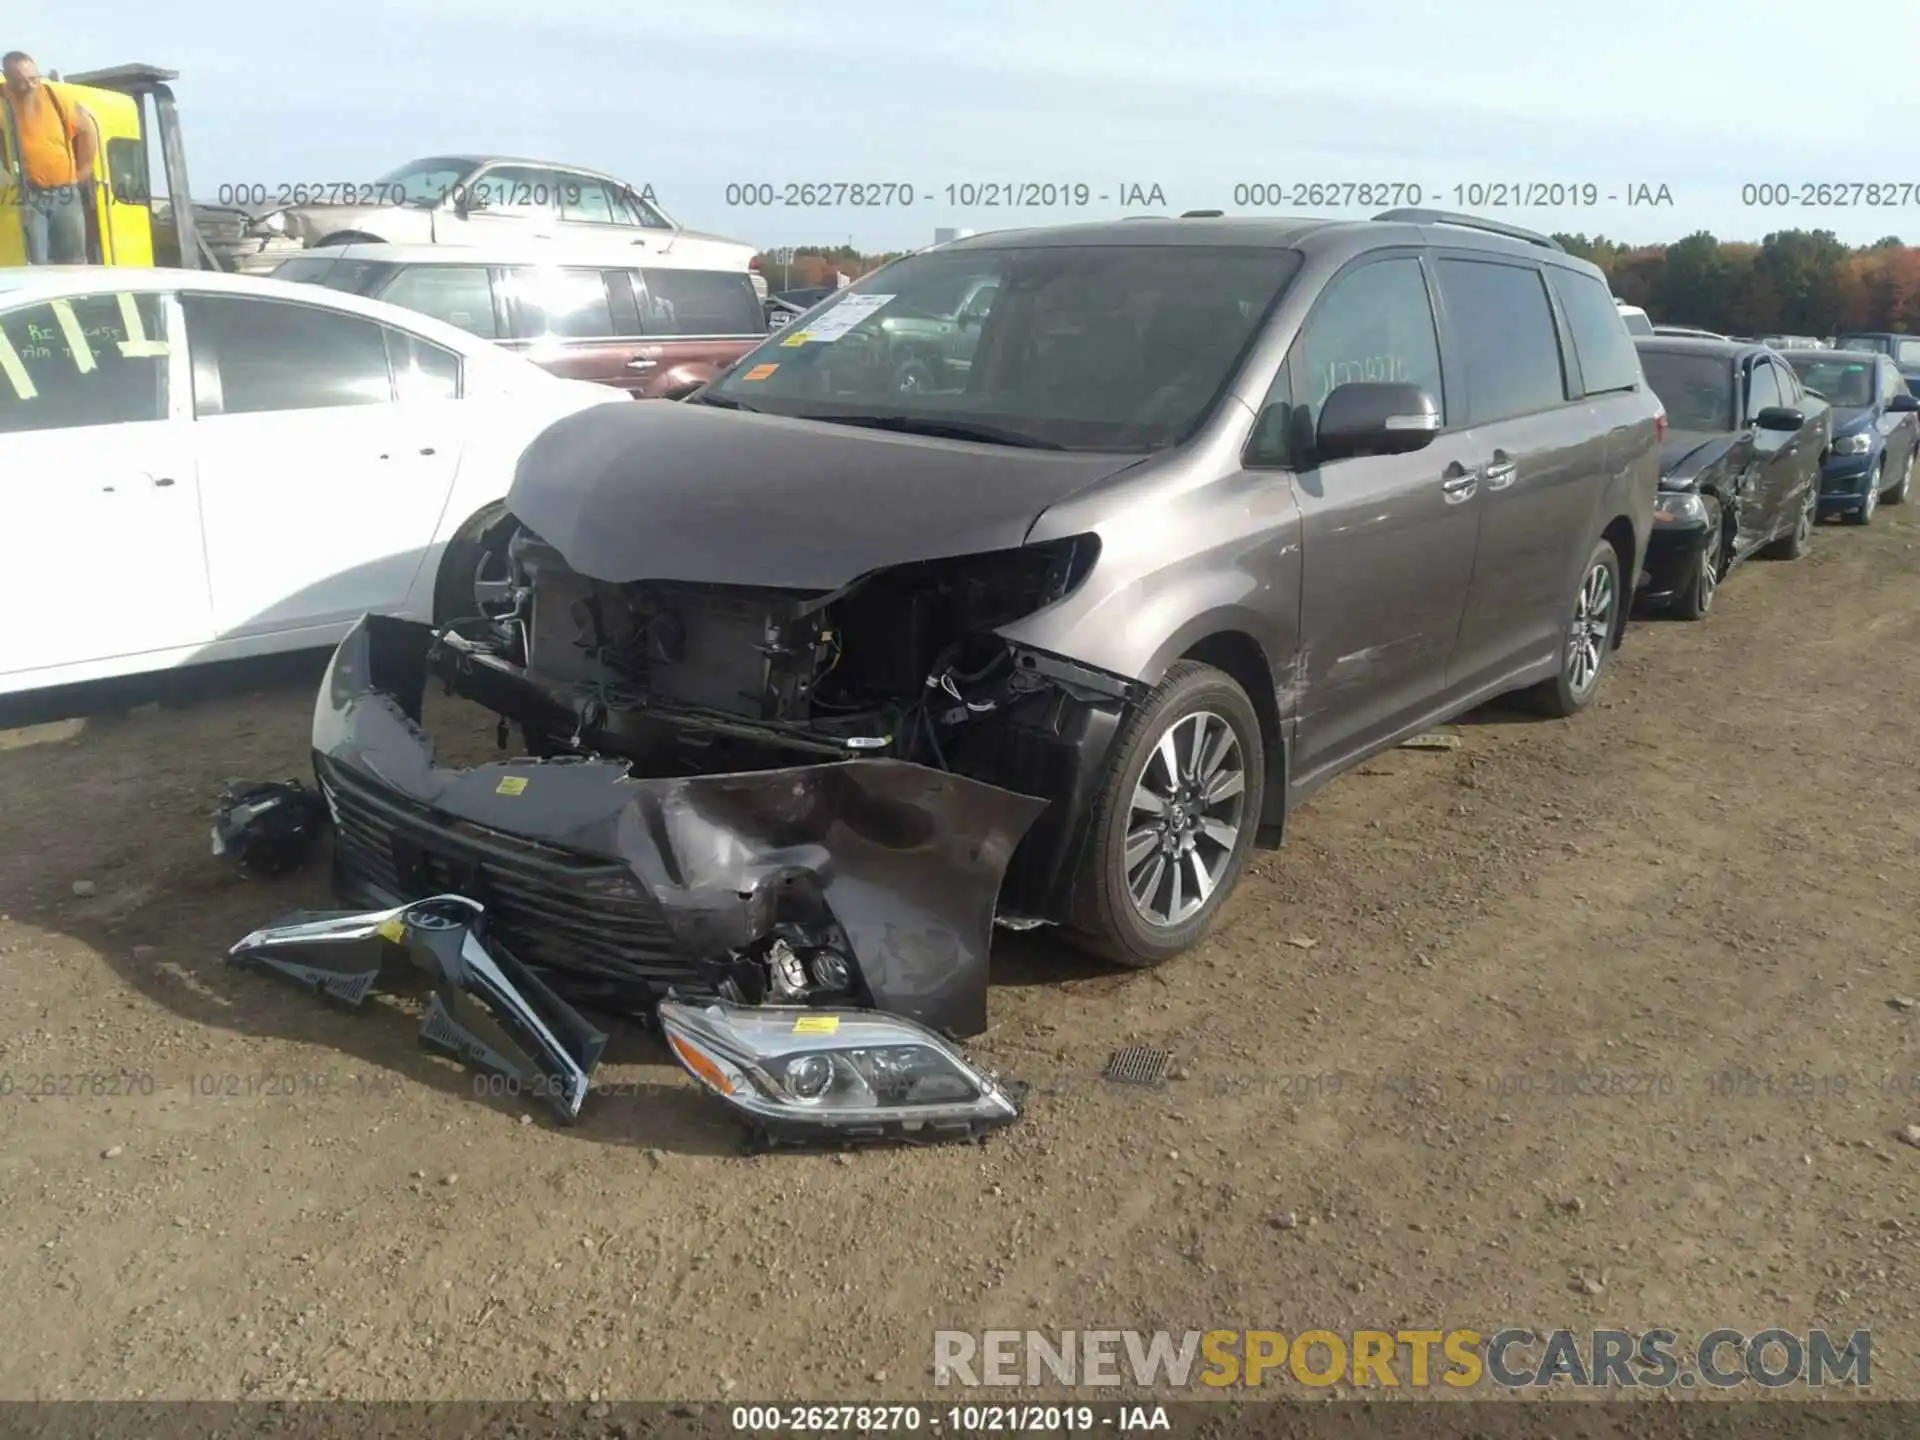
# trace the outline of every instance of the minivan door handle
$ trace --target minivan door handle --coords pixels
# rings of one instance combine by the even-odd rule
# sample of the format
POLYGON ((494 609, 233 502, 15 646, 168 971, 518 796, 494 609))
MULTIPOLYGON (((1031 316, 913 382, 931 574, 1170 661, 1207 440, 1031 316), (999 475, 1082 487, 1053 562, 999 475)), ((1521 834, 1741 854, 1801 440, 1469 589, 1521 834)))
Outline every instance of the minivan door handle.
POLYGON ((1477 488, 1478 476, 1472 472, 1463 470, 1457 463, 1450 466, 1443 478, 1442 488, 1448 504, 1459 503, 1471 497, 1477 488))
POLYGON ((658 361, 651 359, 634 359, 626 362, 626 368, 637 371, 645 371, 657 367, 658 361))
POLYGON ((1488 464, 1482 472, 1490 490, 1504 489, 1513 482, 1516 472, 1516 462, 1510 459, 1498 459, 1488 464))

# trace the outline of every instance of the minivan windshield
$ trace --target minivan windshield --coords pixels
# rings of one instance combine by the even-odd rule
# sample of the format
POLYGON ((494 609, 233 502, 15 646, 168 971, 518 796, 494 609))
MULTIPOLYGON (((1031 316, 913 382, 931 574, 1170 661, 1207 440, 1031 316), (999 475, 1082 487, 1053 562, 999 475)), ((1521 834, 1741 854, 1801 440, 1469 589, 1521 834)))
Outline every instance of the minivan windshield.
POLYGON ((1677 431, 1718 432, 1734 429, 1733 396, 1733 367, 1730 358, 1640 347, 1640 356, 1647 383, 1667 412, 1669 425, 1677 431))
POLYGON ((1831 359, 1794 359, 1789 362, 1805 387, 1816 392, 1837 408, 1864 408, 1874 403, 1874 365, 1872 361, 1852 360, 1838 355, 1831 359))
POLYGON ((1271 309, 1302 263, 1298 252, 1279 248, 1128 245, 1076 245, 937 250, 897 260, 850 287, 805 322, 779 331, 693 400, 779 415, 1036 448, 1146 452, 1180 443, 1194 433, 1224 395, 1271 309))

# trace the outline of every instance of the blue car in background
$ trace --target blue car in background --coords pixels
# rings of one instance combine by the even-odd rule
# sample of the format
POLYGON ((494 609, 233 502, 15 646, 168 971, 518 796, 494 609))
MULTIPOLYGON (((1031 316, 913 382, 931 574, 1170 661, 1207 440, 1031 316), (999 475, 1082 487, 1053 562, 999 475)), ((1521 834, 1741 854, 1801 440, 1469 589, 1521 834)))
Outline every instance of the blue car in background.
POLYGON ((1915 393, 1920 396, 1920 337, 1898 332, 1853 332, 1836 336, 1833 347, 1838 350, 1871 351, 1887 356, 1915 393))
POLYGON ((1908 497, 1920 434, 1920 405, 1890 355, 1872 350, 1790 350, 1782 353, 1804 387, 1825 397, 1833 409, 1833 440, 1823 471, 1819 504, 1820 514, 1844 514, 1851 524, 1869 525, 1881 499, 1898 504, 1908 497))

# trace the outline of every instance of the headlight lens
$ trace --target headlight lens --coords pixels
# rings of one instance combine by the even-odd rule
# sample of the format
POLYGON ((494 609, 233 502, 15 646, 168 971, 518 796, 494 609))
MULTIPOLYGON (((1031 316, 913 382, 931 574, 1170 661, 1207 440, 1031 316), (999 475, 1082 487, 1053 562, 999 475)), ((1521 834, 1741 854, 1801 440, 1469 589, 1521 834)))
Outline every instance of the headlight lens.
POLYGON ((1871 435, 1864 431, 1836 438, 1833 443, 1832 452, 1837 455, 1856 455, 1868 453, 1871 445, 1871 435))
POLYGON ((744 1006, 718 1001, 701 1006, 666 999, 658 1010, 672 1052, 689 1073, 767 1136, 774 1139, 968 1138, 1019 1118, 1016 1097, 936 1033, 901 1017, 865 1010, 824 1010, 786 1006, 744 1006))
POLYGON ((1697 523, 1706 520, 1706 510, 1699 496, 1691 492, 1661 491, 1657 497, 1654 518, 1657 523, 1675 524, 1697 523))

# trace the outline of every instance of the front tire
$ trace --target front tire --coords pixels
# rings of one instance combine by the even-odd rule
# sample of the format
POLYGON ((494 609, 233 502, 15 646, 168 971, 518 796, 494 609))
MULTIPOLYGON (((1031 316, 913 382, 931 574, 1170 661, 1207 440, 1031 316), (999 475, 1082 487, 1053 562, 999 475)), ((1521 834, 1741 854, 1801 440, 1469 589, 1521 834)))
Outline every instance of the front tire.
POLYGON ((1880 493, 1884 479, 1884 455, 1874 465, 1867 479, 1860 506, 1847 514, 1847 523, 1858 526, 1871 525, 1878 506, 1880 493))
POLYGON ((1915 458, 1914 450, 1910 450, 1903 466, 1900 479, 1882 498, 1885 504, 1904 504, 1909 496, 1915 458))
POLYGON ((469 520, 449 542, 441 558, 434 589, 433 624, 443 627, 461 620, 495 617, 510 608, 507 547, 520 525, 501 505, 492 506, 469 520))
POLYGON ((1693 575, 1672 608, 1676 618, 1691 621, 1703 619, 1711 609, 1722 573, 1724 538, 1721 531, 1721 513, 1718 503, 1710 497, 1702 497, 1709 524, 1708 539, 1697 560, 1693 575))
POLYGON ((1611 657, 1622 597, 1620 558, 1612 545, 1604 539, 1596 544, 1584 566, 1563 630, 1558 671, 1554 677, 1532 688, 1525 696, 1539 712, 1554 718, 1567 718, 1585 709, 1592 702, 1611 657))
POLYGON ((1227 673, 1185 659, 1172 666, 1117 740, 1093 808, 1088 847, 1075 882, 1070 937, 1084 949, 1134 969, 1153 967, 1190 949, 1202 939, 1240 878, 1260 822, 1266 763, 1258 716, 1244 690, 1227 673))

